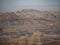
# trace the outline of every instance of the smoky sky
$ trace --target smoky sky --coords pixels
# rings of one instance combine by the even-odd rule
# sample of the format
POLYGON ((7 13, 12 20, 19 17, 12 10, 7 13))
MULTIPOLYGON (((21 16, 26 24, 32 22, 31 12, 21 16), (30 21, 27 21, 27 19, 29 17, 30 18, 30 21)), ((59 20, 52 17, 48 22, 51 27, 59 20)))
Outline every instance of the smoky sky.
POLYGON ((4 9, 7 8, 5 9, 10 8, 26 8, 30 7, 33 8, 46 7, 60 7, 60 0, 0 0, 0 9, 4 9))

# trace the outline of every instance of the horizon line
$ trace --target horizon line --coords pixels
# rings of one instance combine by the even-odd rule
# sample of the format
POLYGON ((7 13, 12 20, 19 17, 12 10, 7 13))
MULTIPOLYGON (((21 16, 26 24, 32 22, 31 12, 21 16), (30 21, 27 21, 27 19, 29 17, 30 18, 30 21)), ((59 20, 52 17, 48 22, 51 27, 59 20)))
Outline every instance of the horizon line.
POLYGON ((12 12, 17 11, 24 9, 32 9, 43 10, 50 10, 54 11, 52 10, 56 11, 60 11, 60 8, 55 8, 57 7, 51 8, 45 7, 41 8, 42 7, 38 8, 14 8, 4 9, 0 9, 0 12, 9 12, 14 11, 12 12))

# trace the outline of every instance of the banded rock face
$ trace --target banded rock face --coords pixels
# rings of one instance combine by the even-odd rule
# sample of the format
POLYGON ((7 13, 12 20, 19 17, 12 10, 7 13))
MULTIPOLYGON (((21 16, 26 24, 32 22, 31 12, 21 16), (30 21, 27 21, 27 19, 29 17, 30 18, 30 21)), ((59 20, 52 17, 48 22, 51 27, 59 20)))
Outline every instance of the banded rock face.
POLYGON ((46 32, 49 31, 53 31, 53 32, 60 29, 60 25, 59 27, 60 23, 60 13, 57 11, 52 11, 54 12, 50 11, 42 11, 34 9, 23 9, 23 10, 15 12, 9 12, 0 14, 0 24, 1 26, 0 27, 3 27, 5 29, 11 28, 12 30, 21 31, 19 30, 24 31, 29 31, 27 32, 31 31, 29 32, 37 30, 46 32))
POLYGON ((1 31, 0 35, 3 36, 7 35, 8 36, 14 36, 12 35, 21 36, 23 35, 24 37, 27 33, 30 37, 31 36, 33 32, 38 31, 42 33, 43 34, 42 38, 42 42, 45 42, 55 40, 60 40, 60 35, 59 37, 60 33, 60 12, 58 11, 50 11, 46 10, 48 11, 44 11, 33 9, 25 9, 15 12, 11 12, 1 13, 0 16, 0 33, 1 31), (48 38, 47 39, 47 37, 48 37, 48 38))

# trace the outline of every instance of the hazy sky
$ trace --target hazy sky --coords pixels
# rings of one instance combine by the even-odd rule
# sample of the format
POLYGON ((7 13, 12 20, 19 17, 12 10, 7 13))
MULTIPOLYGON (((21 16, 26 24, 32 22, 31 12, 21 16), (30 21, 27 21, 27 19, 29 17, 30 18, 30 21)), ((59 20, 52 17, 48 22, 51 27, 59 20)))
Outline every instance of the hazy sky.
POLYGON ((26 8, 31 7, 33 8, 38 7, 36 8, 43 7, 60 7, 60 0, 0 0, 0 9, 4 9, 11 8, 26 8))

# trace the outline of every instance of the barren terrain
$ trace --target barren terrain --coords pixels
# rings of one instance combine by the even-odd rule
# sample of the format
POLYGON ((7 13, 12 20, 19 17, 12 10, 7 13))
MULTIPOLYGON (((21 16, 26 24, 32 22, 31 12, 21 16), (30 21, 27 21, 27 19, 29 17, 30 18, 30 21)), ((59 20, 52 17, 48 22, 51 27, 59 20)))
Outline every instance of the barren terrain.
POLYGON ((43 10, 29 9, 24 9, 14 12, 10 12, 0 13, 0 45, 60 45, 60 12, 58 11, 51 11, 47 10, 41 11, 43 10))

